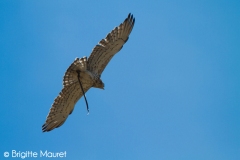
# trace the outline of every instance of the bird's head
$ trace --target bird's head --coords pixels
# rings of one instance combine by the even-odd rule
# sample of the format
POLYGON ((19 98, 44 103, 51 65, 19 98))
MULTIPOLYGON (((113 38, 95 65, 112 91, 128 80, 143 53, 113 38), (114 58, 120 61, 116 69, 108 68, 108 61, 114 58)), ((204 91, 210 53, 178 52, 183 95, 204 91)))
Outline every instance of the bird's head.
POLYGON ((98 79, 94 82, 93 87, 97 88, 104 89, 104 84, 101 79, 98 79))

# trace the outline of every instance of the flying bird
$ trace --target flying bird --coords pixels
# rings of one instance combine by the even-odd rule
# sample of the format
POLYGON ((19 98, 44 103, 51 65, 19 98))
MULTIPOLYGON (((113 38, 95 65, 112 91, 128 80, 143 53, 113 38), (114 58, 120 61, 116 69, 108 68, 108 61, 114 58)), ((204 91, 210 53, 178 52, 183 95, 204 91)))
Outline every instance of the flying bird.
POLYGON ((63 88, 57 97, 56 97, 45 122, 42 127, 42 132, 47 132, 59 127, 65 122, 68 117, 73 111, 75 105, 80 98, 84 96, 88 112, 89 112, 87 100, 85 94, 91 87, 99 88, 104 90, 104 84, 101 79, 101 75, 103 71, 109 62, 116 53, 120 51, 125 43, 126 43, 133 28, 134 27, 135 19, 132 14, 129 13, 128 17, 119 26, 114 28, 109 34, 107 34, 106 38, 101 40, 94 48, 89 58, 85 57, 81 58, 76 58, 72 64, 68 68, 63 78, 63 88))

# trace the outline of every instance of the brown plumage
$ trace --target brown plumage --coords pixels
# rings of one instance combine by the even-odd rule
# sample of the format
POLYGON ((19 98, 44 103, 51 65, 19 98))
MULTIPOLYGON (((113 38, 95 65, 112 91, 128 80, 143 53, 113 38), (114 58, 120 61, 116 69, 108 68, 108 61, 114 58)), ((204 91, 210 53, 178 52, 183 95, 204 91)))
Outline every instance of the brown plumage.
POLYGON ((103 71, 113 56, 119 51, 120 51, 123 46, 127 41, 132 30, 134 25, 135 19, 130 13, 127 18, 117 27, 112 30, 106 37, 106 38, 101 40, 98 45, 95 46, 89 58, 85 57, 81 58, 76 58, 67 70, 64 76, 63 81, 63 89, 56 98, 48 115, 45 123, 42 127, 42 132, 50 131, 61 126, 65 122, 67 118, 72 112, 77 101, 92 87, 103 89, 104 88, 104 84, 100 78, 103 71), (81 82, 84 92, 83 94, 80 84, 81 82))

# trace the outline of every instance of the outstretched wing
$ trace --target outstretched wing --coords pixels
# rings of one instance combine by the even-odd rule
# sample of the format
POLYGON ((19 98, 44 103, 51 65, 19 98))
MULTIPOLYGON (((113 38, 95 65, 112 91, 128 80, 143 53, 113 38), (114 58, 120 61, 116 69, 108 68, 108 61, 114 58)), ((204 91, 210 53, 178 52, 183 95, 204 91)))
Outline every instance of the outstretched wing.
MULTIPOLYGON (((50 131, 61 126, 66 120, 67 118, 72 112, 76 103, 83 95, 78 79, 78 75, 77 71, 84 71, 87 65, 86 61, 88 60, 86 58, 82 58, 80 59, 76 58, 75 60, 70 66, 67 70, 64 76, 63 80, 63 84, 64 86, 62 90, 59 94, 55 99, 53 104, 48 115, 45 123, 42 127, 42 132, 50 131)), ((88 83, 83 83, 83 87, 85 94, 91 87, 92 86, 88 83)), ((81 76, 81 80, 82 79, 86 78, 81 76)))
POLYGON ((133 15, 129 14, 125 21, 115 28, 108 34, 106 38, 101 40, 98 45, 96 45, 88 59, 88 70, 98 75, 102 75, 101 74, 113 56, 119 51, 120 51, 123 46, 127 41, 130 34, 133 28, 135 20, 135 18, 133 18, 133 15))

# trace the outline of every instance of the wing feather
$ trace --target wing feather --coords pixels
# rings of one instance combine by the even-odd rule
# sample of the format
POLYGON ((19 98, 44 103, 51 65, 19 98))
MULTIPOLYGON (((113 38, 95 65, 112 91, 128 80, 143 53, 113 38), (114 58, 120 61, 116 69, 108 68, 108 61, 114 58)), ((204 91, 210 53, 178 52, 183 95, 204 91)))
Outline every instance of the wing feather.
POLYGON ((88 70, 94 73, 94 74, 101 75, 103 71, 111 59, 117 52, 121 50, 121 49, 128 39, 129 36, 133 28, 135 21, 135 19, 132 14, 129 14, 127 18, 119 26, 114 28, 106 37, 106 38, 101 40, 98 45, 95 46, 89 58, 88 59, 88 70))
MULTIPOLYGON (((78 75, 76 71, 79 70, 84 71, 85 68, 86 70, 87 64, 87 60, 85 56, 84 58, 78 59, 80 58, 76 58, 75 60, 70 66, 67 70, 64 76, 63 81, 63 86, 64 86, 62 90, 59 94, 55 99, 53 104, 48 115, 45 123, 42 127, 43 132, 50 131, 54 129, 55 128, 59 127, 65 122, 67 118, 72 112, 76 103, 83 95, 78 79, 78 75)), ((91 88, 91 84, 87 83, 83 83, 83 88, 85 92, 85 93, 91 88)), ((81 77, 82 80, 86 77, 81 77)))

